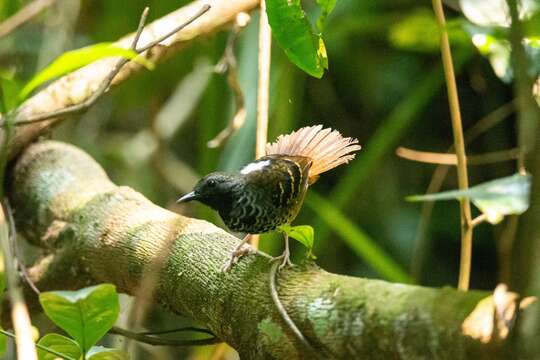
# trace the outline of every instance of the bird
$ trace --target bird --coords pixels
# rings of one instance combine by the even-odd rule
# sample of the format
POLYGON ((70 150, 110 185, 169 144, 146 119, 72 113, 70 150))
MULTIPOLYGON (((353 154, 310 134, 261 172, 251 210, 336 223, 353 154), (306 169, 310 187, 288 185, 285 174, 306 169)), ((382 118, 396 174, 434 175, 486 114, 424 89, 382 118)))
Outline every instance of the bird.
MULTIPOLYGON (((232 231, 247 234, 231 253, 229 260, 221 269, 226 272, 230 270, 240 257, 251 251, 251 247, 244 246, 251 235, 265 233, 290 224, 297 216, 302 206, 308 187, 314 183, 321 174, 340 165, 345 164, 354 159, 356 151, 362 149, 356 138, 343 137, 339 131, 317 125, 301 128, 289 134, 281 135, 273 142, 266 145, 266 155, 233 172, 213 172, 200 179, 191 192, 184 195, 176 201, 180 203, 198 201, 216 210, 227 227, 232 231)), ((288 236, 284 231, 285 248, 282 254, 274 259, 281 259, 280 270, 287 265, 291 265, 288 236)))

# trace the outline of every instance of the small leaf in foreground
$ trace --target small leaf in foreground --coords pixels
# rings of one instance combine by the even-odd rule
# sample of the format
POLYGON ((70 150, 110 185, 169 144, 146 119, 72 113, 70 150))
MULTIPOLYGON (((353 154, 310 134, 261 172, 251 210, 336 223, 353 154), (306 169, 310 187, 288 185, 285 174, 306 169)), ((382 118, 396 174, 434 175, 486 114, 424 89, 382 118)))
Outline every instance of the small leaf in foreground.
POLYGON ((280 230, 287 234, 287 235, 303 244, 308 250, 308 258, 316 258, 312 253, 314 240, 314 230, 311 226, 307 225, 292 226, 288 225, 284 225, 279 227, 280 230))
POLYGON ((107 348, 100 346, 93 346, 86 354, 85 360, 126 360, 130 358, 124 351, 117 349, 107 348))
POLYGON ((111 43, 99 43, 97 44, 66 52, 60 56, 49 65, 31 79, 23 88, 19 94, 19 99, 23 100, 37 87, 48 81, 71 72, 98 60, 108 57, 113 57, 117 56, 126 58, 134 61, 150 69, 154 67, 153 63, 140 56, 133 50, 119 47, 111 43))
POLYGON ((527 174, 516 174, 511 176, 498 179, 480 184, 463 191, 459 190, 423 195, 415 195, 407 197, 407 201, 427 201, 448 200, 468 198, 486 215, 487 221, 493 224, 500 222, 505 215, 518 215, 524 213, 527 209, 529 205, 529 197, 531 182, 531 175, 527 174))
MULTIPOLYGON (((74 359, 80 359, 82 356, 82 351, 78 344, 73 340, 59 334, 52 333, 46 335, 38 341, 38 344, 46 347, 59 353, 70 357, 74 359)), ((44 350, 38 348, 38 360, 54 360, 58 359, 58 356, 44 350)))
POLYGON ((61 291, 45 292, 40 294, 40 302, 47 316, 57 325, 64 330, 79 343, 84 352, 91 348, 113 325, 117 318, 119 311, 119 306, 118 295, 114 286, 110 284, 102 284, 97 286, 89 287, 76 291, 61 291))

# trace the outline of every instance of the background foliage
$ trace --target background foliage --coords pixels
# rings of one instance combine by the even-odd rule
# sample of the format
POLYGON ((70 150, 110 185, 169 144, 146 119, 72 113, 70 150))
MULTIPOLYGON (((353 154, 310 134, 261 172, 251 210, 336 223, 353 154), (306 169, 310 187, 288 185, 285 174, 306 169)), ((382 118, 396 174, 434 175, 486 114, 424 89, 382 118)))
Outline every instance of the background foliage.
MULTIPOLYGON (((308 75, 291 63, 281 48, 274 44, 272 55, 269 139, 302 126, 320 123, 359 139, 364 148, 352 163, 323 176, 313 188, 296 223, 313 225, 315 232, 314 252, 321 267, 338 273, 413 282, 431 286, 456 285, 459 261, 459 211, 457 202, 436 203, 423 243, 418 250, 420 204, 405 202, 406 196, 425 192, 435 166, 408 161, 394 155, 398 146, 444 153, 453 141, 439 50, 437 28, 430 4, 407 0, 356 1, 339 0, 324 26, 324 36, 329 66, 320 80, 308 75)), ((251 22, 241 33, 236 48, 240 84, 244 92, 247 110, 246 124, 221 148, 209 149, 206 144, 224 128, 234 113, 234 99, 225 77, 212 71, 223 55, 227 40, 226 31, 193 44, 181 54, 156 67, 154 71, 145 71, 104 97, 84 115, 67 122, 52 132, 51 137, 72 143, 86 150, 100 162, 115 183, 131 186, 156 203, 182 213, 220 223, 215 213, 199 204, 180 207, 173 203, 180 194, 187 191, 200 176, 212 171, 237 169, 254 157, 258 14, 254 11, 251 22)), ((65 51, 100 42, 112 41, 136 29, 143 6, 150 5, 150 20, 160 17, 186 3, 182 1, 133 0, 129 2, 99 0, 93 1, 59 1, 43 14, 0 41, 0 70, 22 84, 65 51)), ((461 26, 463 15, 449 10, 449 24, 465 130, 512 100, 511 87, 495 75, 491 54, 470 39, 479 28, 461 26)), ((497 226, 481 225, 475 231, 471 288, 493 289, 500 279, 509 277, 505 266, 511 259, 503 240, 506 220, 497 226)), ((468 144, 468 153, 477 154, 513 148, 516 144, 515 124, 512 114, 468 144)), ((507 161, 470 167, 470 183, 476 184, 515 173, 516 163, 507 161)), ((0 4, 0 21, 10 16, 27 2, 20 0, 2 0, 0 4)), ((282 243, 272 234, 263 236, 260 249, 277 255, 282 243)), ((157 309, 149 325, 159 328, 186 320, 171 320, 157 309)), ((320 14, 314 2, 307 1, 302 4, 313 24, 320 14)), ((452 167, 442 189, 457 189, 455 171, 452 167)), ((306 251, 296 242, 293 247, 294 261, 302 261, 306 251)), ((199 348, 197 356, 203 357, 212 350, 199 348)), ((508 73, 497 72, 506 81, 508 73)))

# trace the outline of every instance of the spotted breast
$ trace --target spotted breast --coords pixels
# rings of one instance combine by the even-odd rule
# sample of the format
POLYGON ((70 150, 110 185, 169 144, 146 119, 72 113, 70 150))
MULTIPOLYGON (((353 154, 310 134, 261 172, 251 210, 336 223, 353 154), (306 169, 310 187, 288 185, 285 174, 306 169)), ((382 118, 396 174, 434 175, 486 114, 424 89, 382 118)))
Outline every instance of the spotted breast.
POLYGON ((228 227, 234 231, 250 233, 262 233, 272 230, 281 225, 290 223, 297 215, 301 207, 308 185, 308 174, 312 163, 311 159, 302 156, 268 155, 245 166, 240 172, 243 178, 244 185, 240 194, 233 202, 231 211, 226 214, 220 214, 228 227))

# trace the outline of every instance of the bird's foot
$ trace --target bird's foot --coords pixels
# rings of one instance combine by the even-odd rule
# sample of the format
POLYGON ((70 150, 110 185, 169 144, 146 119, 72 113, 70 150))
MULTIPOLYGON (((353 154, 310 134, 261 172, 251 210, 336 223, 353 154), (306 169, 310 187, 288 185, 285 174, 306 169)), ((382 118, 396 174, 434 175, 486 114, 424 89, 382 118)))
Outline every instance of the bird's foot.
POLYGON ((245 244, 242 243, 241 245, 231 252, 229 260, 224 264, 221 270, 226 273, 230 271, 234 265, 238 262, 241 257, 247 254, 249 254, 253 252, 253 248, 249 245, 245 244))
POLYGON ((281 263, 279 266, 278 270, 280 271, 287 266, 293 266, 293 264, 290 259, 290 253, 288 248, 286 248, 284 252, 280 255, 271 259, 272 263, 274 261, 281 261, 281 263))

